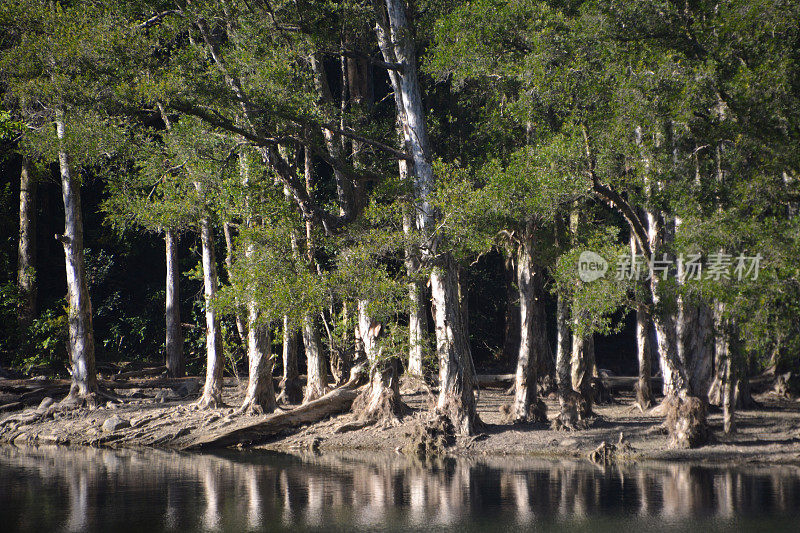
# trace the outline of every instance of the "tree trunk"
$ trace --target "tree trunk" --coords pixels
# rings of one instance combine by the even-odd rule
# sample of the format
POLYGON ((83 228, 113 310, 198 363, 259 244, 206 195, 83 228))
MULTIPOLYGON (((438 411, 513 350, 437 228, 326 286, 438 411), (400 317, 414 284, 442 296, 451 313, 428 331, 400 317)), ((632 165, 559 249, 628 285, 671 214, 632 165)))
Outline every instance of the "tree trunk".
POLYGON ((25 332, 32 322, 35 315, 37 290, 36 279, 36 197, 37 183, 29 161, 27 157, 23 157, 20 175, 19 220, 18 261, 17 279, 20 302, 18 313, 18 324, 21 332, 25 332))
MULTIPOLYGON (((219 320, 214 306, 218 285, 217 269, 214 248, 212 229, 208 218, 202 218, 201 223, 201 236, 205 305, 207 362, 206 369, 206 376, 203 393, 197 404, 200 408, 211 407, 223 406, 222 397, 224 358, 219 320)), ((196 189, 201 190, 200 183, 195 183, 196 189)))
POLYGON ((297 355, 297 332, 291 329, 288 316, 283 316, 283 345, 282 350, 283 376, 281 384, 282 394, 286 401, 293 404, 302 402, 302 385, 299 378, 297 355))
POLYGON ((399 390, 399 377, 397 361, 394 357, 385 358, 378 343, 382 325, 371 317, 368 310, 369 301, 361 300, 358 304, 358 325, 369 367, 369 385, 353 403, 353 411, 361 421, 386 421, 393 420, 404 413, 404 409, 399 390))
POLYGON ((173 231, 167 230, 165 234, 166 266, 166 303, 165 307, 166 329, 166 339, 165 343, 166 355, 166 365, 169 375, 174 378, 184 377, 185 367, 183 348, 183 339, 181 327, 179 279, 180 275, 177 254, 177 238, 173 231))
MULTIPOLYGON (((428 323, 426 307, 426 293, 425 286, 422 280, 418 279, 420 266, 419 251, 408 245, 405 252, 405 264, 409 281, 408 285, 410 306, 409 311, 409 360, 408 373, 415 376, 422 376, 424 372, 424 361, 428 352, 428 344, 427 337, 428 323)), ((405 211, 403 217, 404 230, 407 236, 413 232, 414 219, 405 211)))
MULTIPOLYGON (((643 302, 636 300, 636 331, 637 357, 639 365, 637 383, 635 387, 636 397, 636 402, 641 410, 649 409, 654 406, 655 402, 651 384, 652 370, 652 348, 650 331, 652 322, 649 309, 643 302)), ((632 260, 635 261, 637 255, 641 250, 636 241, 635 237, 632 232, 630 241, 632 260)), ((645 294, 649 289, 643 282, 640 287, 645 294)))
MULTIPOLYGON (((426 129, 421 90, 417 74, 416 51, 411 27, 406 16, 406 3, 400 0, 385 0, 385 8, 379 0, 373 0, 377 17, 376 32, 379 46, 385 61, 404 64, 401 72, 390 70, 389 75, 395 94, 399 121, 402 126, 406 145, 410 150, 413 162, 415 208, 417 222, 422 238, 429 241, 422 251, 424 261, 437 255, 438 240, 435 235, 434 213, 429 197, 434 188, 432 158, 426 129)), ((434 265, 431 275, 431 288, 434 311, 437 351, 440 367, 440 392, 437 409, 449 417, 458 434, 472 434, 478 422, 473 392, 471 355, 463 317, 460 315, 456 266, 448 253, 439 253, 438 264, 434 265)))
POLYGON ((515 423, 534 422, 547 422, 546 409, 537 394, 537 374, 539 359, 548 356, 549 349, 547 337, 544 303, 544 289, 542 272, 533 265, 532 240, 529 236, 519 248, 516 265, 520 307, 520 341, 515 381, 515 397, 512 416, 515 423))
POLYGON ((306 316, 303 321, 302 334, 307 362, 307 380, 303 403, 307 403, 317 399, 326 394, 328 389, 327 380, 327 368, 320 347, 320 343, 319 332, 314 320, 311 316, 306 316))
MULTIPOLYGON (((231 225, 228 221, 223 224, 223 230, 226 246, 226 251, 225 262, 229 282, 232 278, 233 272, 233 238, 231 225)), ((238 301, 235 302, 235 311, 234 315, 238 337, 241 345, 246 348, 248 339, 247 320, 244 316, 244 311, 238 301)))
POLYGON ((444 264, 436 265, 431 274, 431 289, 436 332, 437 352, 440 369, 439 373, 440 387, 437 410, 449 418, 458 435, 472 435, 480 422, 477 415, 473 390, 473 370, 470 350, 464 330, 464 321, 460 314, 458 279, 455 263, 447 256, 444 264))
POLYGON ((692 394, 704 400, 708 398, 714 374, 713 347, 713 338, 711 325, 713 314, 706 305, 687 302, 681 299, 679 306, 678 338, 679 356, 686 369, 692 394))
POLYGON ((64 246, 68 299, 69 344, 71 385, 67 401, 83 402, 89 400, 89 396, 98 392, 98 387, 95 366, 94 337, 91 304, 88 291, 84 262, 83 229, 79 183, 72 175, 68 153, 65 146, 66 129, 63 115, 60 111, 56 123, 59 146, 58 156, 62 186, 62 194, 65 211, 65 232, 59 239, 64 246))
POLYGON ((572 370, 571 381, 573 390, 579 393, 583 399, 582 408, 583 412, 579 414, 582 419, 592 415, 593 412, 592 407, 594 399, 594 392, 592 386, 592 380, 594 376, 595 369, 594 352, 594 339, 592 333, 584 337, 573 333, 572 341, 571 372, 572 370))
MULTIPOLYGON (((272 369, 271 344, 269 326, 258 323, 259 315, 255 301, 250 301, 248 305, 247 342, 249 375, 247 391, 240 411, 258 414, 272 413, 276 407, 276 402, 272 376, 272 369)), ((252 255, 252 248, 248 251, 252 255)))
POLYGON ((572 386, 571 379, 571 340, 569 328, 569 303, 564 295, 558 295, 556 315, 557 329, 556 368, 557 383, 560 391, 564 391, 571 390, 572 386))
POLYGON ((736 431, 735 422, 735 398, 736 386, 730 350, 730 334, 724 316, 725 309, 723 303, 717 302, 714 309, 715 335, 715 353, 719 369, 721 401, 723 412, 723 427, 724 433, 729 434, 736 431))
POLYGON ((651 408, 655 404, 655 400, 652 390, 651 382, 652 372, 652 349, 650 332, 651 324, 650 314, 647 308, 644 304, 637 302, 636 307, 636 328, 637 356, 639 365, 638 376, 638 380, 636 386, 636 401, 638 406, 643 410, 651 408))
POLYGON ((502 352, 503 361, 513 361, 515 355, 519 353, 520 333, 519 291, 516 285, 516 274, 512 255, 509 253, 504 262, 504 273, 506 292, 506 298, 504 318, 504 334, 502 352))
MULTIPOLYGON (((681 393, 689 393, 689 382, 678 352, 677 328, 675 316, 675 312, 662 302, 662 296, 663 272, 658 272, 650 268, 650 289, 649 294, 652 298, 652 308, 656 310, 652 316, 655 327, 659 360, 663 378, 663 393, 667 397, 681 393)), ((649 230, 648 235, 652 257, 661 257, 665 230, 663 218, 660 214, 647 213, 649 230)))

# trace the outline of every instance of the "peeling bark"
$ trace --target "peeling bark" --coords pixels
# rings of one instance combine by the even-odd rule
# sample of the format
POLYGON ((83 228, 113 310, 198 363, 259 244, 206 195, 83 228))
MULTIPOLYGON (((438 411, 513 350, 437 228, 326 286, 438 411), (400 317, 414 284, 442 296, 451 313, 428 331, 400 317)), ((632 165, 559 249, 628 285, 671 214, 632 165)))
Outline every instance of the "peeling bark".
POLYGON ((247 341, 249 374, 247 391, 241 407, 241 411, 260 414, 267 414, 273 412, 276 407, 276 402, 272 376, 272 369, 271 344, 269 326, 259 323, 259 314, 255 302, 251 301, 248 305, 247 341))
POLYGON ((17 279, 17 285, 20 298, 20 304, 18 310, 18 324, 21 331, 25 331, 31 324, 35 315, 37 291, 36 276, 36 197, 37 183, 28 158, 23 156, 21 167, 20 178, 19 211, 19 229, 17 279))
POLYGON ((539 401, 537 390, 537 372, 540 359, 549 356, 549 345, 547 340, 546 321, 544 305, 544 288, 542 271, 533 265, 533 239, 529 237, 518 248, 516 266, 520 306, 520 341, 515 380, 515 395, 512 418, 514 422, 547 422, 546 412, 542 409, 543 403, 539 401))
MULTIPOLYGON (((223 365, 224 367, 221 332, 218 315, 213 306, 218 287, 218 281, 212 229, 209 219, 204 217, 201 221, 201 240, 206 322, 206 344, 207 354, 206 375, 202 397, 195 404, 201 408, 222 406, 223 365)), ((195 186, 199 191, 203 188, 196 181, 195 186)))
POLYGON ((455 265, 449 259, 445 264, 434 267, 431 277, 431 287, 439 364, 440 391, 436 410, 448 417, 458 435, 472 435, 480 423, 477 415, 473 390, 473 370, 470 350, 464 330, 464 321, 460 314, 460 308, 458 294, 458 278, 455 265))
POLYGON ((70 392, 65 402, 91 402, 90 397, 99 391, 95 367, 95 352, 91 302, 89 296, 84 261, 83 226, 81 209, 80 184, 73 176, 68 153, 65 146, 66 128, 63 113, 59 111, 56 121, 57 136, 59 144, 58 156, 65 213, 65 230, 63 236, 57 236, 64 247, 67 285, 69 336, 69 346, 71 382, 70 392))
POLYGON ((360 335, 364 344, 364 349, 369 366, 369 384, 353 403, 353 410, 359 421, 394 421, 406 411, 399 392, 399 376, 397 360, 393 357, 384 357, 378 341, 382 329, 382 325, 371 317, 368 311, 369 302, 363 300, 358 302, 358 320, 360 335))
POLYGON ((322 352, 321 354, 319 331, 312 316, 306 316, 303 322, 302 330, 302 334, 307 362, 307 381, 304 395, 303 404, 317 399, 326 394, 328 390, 327 377, 327 369, 322 352))

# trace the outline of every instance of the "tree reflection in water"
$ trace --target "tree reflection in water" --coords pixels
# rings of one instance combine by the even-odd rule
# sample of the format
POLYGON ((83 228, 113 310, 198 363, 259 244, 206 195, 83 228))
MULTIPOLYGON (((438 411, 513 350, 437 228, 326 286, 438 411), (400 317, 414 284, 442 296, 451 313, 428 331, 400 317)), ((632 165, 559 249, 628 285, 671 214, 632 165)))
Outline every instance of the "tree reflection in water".
POLYGON ((174 530, 238 531, 341 528, 371 530, 443 527, 461 529, 586 524, 601 517, 604 525, 658 528, 666 524, 695 527, 711 520, 718 527, 753 523, 765 528, 790 527, 800 511, 800 468, 792 466, 748 467, 713 467, 682 464, 655 464, 599 468, 584 462, 497 458, 445 460, 425 467, 398 456, 370 456, 360 453, 298 457, 274 454, 248 453, 217 455, 193 455, 149 450, 145 451, 2 446, 0 450, 0 521, 3 531, 174 530))

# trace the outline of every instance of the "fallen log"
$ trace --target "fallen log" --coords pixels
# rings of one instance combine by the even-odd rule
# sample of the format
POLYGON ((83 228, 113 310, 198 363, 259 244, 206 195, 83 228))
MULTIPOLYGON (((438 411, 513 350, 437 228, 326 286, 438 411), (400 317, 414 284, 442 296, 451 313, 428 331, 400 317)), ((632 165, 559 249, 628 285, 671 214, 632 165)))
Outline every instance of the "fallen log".
POLYGON ((476 386, 490 388, 488 387, 502 387, 514 382, 515 374, 477 374, 475 377, 476 386))
POLYGON ((159 367, 154 367, 137 370, 122 372, 115 374, 110 378, 115 381, 139 377, 156 376, 163 374, 167 370, 165 366, 157 366, 159 367))
POLYGON ((260 421, 247 423, 234 427, 230 427, 205 434, 180 449, 184 450, 194 450, 229 447, 240 444, 247 445, 262 441, 266 438, 285 430, 319 421, 329 416, 348 410, 359 393, 348 385, 344 385, 317 399, 286 412, 270 415, 260 421))

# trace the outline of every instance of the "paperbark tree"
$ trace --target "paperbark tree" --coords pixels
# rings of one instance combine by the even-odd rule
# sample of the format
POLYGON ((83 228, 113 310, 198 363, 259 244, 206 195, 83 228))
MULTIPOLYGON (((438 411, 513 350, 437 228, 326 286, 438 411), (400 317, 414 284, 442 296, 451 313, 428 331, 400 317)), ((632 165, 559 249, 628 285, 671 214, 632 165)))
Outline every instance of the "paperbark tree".
POLYGON ((181 324, 180 301, 180 275, 178 261, 177 236, 173 230, 165 230, 166 267, 166 300, 165 304, 166 336, 165 346, 166 356, 166 365, 169 375, 174 378, 183 377, 185 370, 185 363, 183 351, 183 338, 181 324))
MULTIPOLYGON (((650 333, 652 322, 649 309, 644 303, 637 298, 636 304, 636 338, 638 369, 638 378, 635 389, 636 393, 636 403, 642 411, 651 408, 655 403, 651 385, 652 369, 652 358, 653 350, 650 333)), ((635 236, 631 235, 630 244, 633 261, 641 251, 636 242, 635 236)), ((644 294, 649 290, 645 283, 641 283, 641 290, 644 294)))
POLYGON ((434 188, 434 177, 431 163, 432 157, 427 135, 421 89, 417 73, 416 53, 412 31, 406 13, 405 1, 397 0, 386 0, 385 5, 378 0, 373 0, 377 17, 376 34, 385 62, 402 65, 397 82, 402 109, 399 119, 401 123, 406 144, 410 149, 413 161, 414 188, 418 226, 427 247, 422 250, 423 260, 434 260, 430 280, 440 374, 440 391, 436 409, 450 418, 457 433, 467 435, 474 432, 479 421, 475 408, 471 354, 462 316, 460 312, 457 267, 435 234, 434 214, 429 198, 434 188))
POLYGON ((70 403, 94 402, 93 396, 99 391, 95 366, 95 352, 91 302, 89 296, 84 262, 83 225, 81 207, 80 183, 73 175, 66 140, 67 134, 65 113, 58 109, 56 120, 56 132, 58 143, 58 159, 61 179, 62 195, 65 212, 65 227, 64 234, 56 237, 64 247, 67 285, 69 344, 71 382, 70 393, 64 401, 70 403))
MULTIPOLYGON (((206 365, 206 376, 202 395, 196 404, 200 408, 213 407, 219 407, 223 405, 222 396, 224 360, 224 354, 222 348, 222 338, 218 314, 214 306, 218 288, 217 268, 214 247, 213 230, 208 216, 204 216, 200 222, 204 292, 205 302, 206 336, 206 348, 207 352, 206 365)), ((202 198, 202 186, 199 182, 195 182, 195 186, 202 198)))
POLYGON ((37 184, 30 161, 27 157, 23 157, 21 163, 19 205, 19 230, 17 276, 17 285, 20 298, 20 303, 18 311, 18 324, 21 331, 26 331, 31 324, 35 315, 37 291, 36 276, 36 196, 37 184))
MULTIPOLYGON (((533 237, 529 234, 518 247, 516 265, 520 307, 520 341, 518 359, 515 377, 515 397, 513 407, 513 422, 547 422, 546 409, 538 397, 537 384, 537 372, 540 360, 545 357, 549 357, 549 345, 547 338, 543 275, 542 271, 534 265, 533 248, 533 237)), ((528 233, 532 233, 530 226, 528 233)))
POLYGON ((397 358, 384 356, 383 351, 379 344, 379 339, 383 325, 374 319, 369 312, 369 301, 361 299, 358 303, 358 326, 369 368, 369 382, 367 386, 354 402, 352 408, 359 420, 374 422, 385 422, 392 421, 403 414, 404 407, 399 390, 399 376, 397 358))

